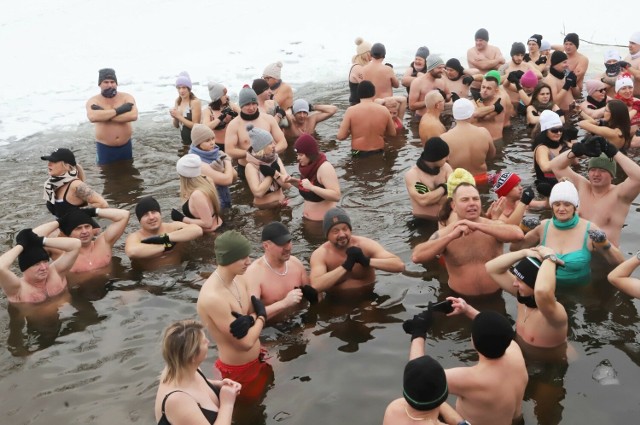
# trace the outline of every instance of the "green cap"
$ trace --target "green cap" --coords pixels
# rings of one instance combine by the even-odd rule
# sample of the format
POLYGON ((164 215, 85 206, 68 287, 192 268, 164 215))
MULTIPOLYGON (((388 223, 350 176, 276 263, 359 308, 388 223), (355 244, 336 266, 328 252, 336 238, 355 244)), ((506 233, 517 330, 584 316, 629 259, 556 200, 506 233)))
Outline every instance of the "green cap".
POLYGON ((484 76, 485 80, 488 77, 492 77, 496 79, 497 80, 497 84, 500 85, 501 83, 501 77, 499 72, 495 70, 489 70, 484 76))
POLYGON ((617 168, 616 163, 612 158, 608 158, 603 152, 599 157, 595 157, 590 159, 588 165, 588 169, 596 168, 603 169, 609 172, 613 178, 615 177, 617 168))
POLYGON ((248 257, 251 251, 251 243, 239 232, 232 230, 224 233, 216 238, 214 250, 216 257, 217 264, 220 266, 225 266, 244 258, 248 257))

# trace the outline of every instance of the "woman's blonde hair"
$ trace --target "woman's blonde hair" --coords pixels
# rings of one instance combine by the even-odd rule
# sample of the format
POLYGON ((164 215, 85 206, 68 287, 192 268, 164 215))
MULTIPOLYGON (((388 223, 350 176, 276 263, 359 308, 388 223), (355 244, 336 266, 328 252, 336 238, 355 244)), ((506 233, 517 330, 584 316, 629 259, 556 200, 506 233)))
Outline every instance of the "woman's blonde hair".
POLYGON ((203 175, 196 177, 188 177, 180 176, 180 194, 183 199, 188 199, 195 190, 199 190, 205 194, 211 201, 213 208, 213 212, 218 218, 221 214, 221 210, 219 198, 215 186, 203 175))
POLYGON ((162 342, 162 354, 166 365, 161 377, 162 383, 167 383, 173 381, 179 381, 185 377, 183 375, 188 365, 200 354, 200 345, 204 336, 202 323, 190 319, 175 322, 167 327, 164 332, 162 342))

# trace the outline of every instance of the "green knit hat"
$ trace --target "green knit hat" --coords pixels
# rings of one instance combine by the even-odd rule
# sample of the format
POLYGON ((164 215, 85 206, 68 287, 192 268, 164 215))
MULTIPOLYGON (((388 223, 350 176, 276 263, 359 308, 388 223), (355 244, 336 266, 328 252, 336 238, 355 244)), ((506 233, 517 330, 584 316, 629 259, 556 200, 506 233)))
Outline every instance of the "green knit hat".
POLYGON ((609 158, 603 153, 599 157, 595 157, 590 159, 588 165, 588 169, 596 168, 603 169, 607 171, 611 174, 613 178, 615 177, 617 168, 616 163, 613 159, 609 158))
POLYGON ((484 75, 485 79, 488 77, 492 77, 496 79, 497 80, 497 84, 500 85, 501 83, 501 76, 499 72, 495 70, 490 70, 484 75))
POLYGON ((214 250, 216 257, 217 264, 220 266, 225 266, 244 258, 248 257, 251 251, 251 245, 248 239, 238 232, 233 230, 224 233, 216 238, 214 250))

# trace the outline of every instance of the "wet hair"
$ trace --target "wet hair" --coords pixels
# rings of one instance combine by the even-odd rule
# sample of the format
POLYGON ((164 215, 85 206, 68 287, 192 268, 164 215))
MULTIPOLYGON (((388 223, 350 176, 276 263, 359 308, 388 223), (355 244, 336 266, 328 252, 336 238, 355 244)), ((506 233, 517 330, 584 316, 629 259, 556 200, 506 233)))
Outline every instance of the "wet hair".
POLYGON ((467 182, 460 182, 454 190, 452 196, 447 199, 440 209, 438 216, 438 221, 442 226, 446 226, 447 222, 451 215, 453 211, 452 206, 453 198, 457 192, 460 187, 472 187, 477 190, 475 186, 467 182))
POLYGON ((211 200, 214 214, 219 217, 221 214, 221 210, 219 198, 215 186, 204 176, 201 175, 197 177, 188 177, 180 176, 180 194, 183 199, 188 199, 195 190, 199 190, 202 192, 211 200))
POLYGON ((186 367, 200 354, 200 344, 204 335, 202 323, 188 319, 175 322, 167 327, 164 332, 162 342, 162 355, 166 365, 160 380, 164 383, 181 380, 186 367))
POLYGON ((632 138, 631 131, 631 127, 629 115, 629 111, 625 103, 616 99, 608 102, 607 105, 610 111, 610 118, 607 124, 609 128, 618 128, 622 133, 624 140, 623 150, 628 149, 632 138))

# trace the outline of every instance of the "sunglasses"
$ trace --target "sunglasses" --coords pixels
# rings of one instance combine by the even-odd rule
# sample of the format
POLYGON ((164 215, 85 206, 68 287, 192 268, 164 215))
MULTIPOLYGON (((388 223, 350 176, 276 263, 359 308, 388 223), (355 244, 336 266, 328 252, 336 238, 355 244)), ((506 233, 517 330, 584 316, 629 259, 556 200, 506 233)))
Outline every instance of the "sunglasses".
POLYGON ((597 92, 604 93, 606 93, 607 89, 606 88, 602 88, 602 89, 597 90, 597 92))
POLYGON ((551 132, 552 133, 557 134, 563 132, 563 128, 552 128, 547 130, 551 132))

